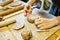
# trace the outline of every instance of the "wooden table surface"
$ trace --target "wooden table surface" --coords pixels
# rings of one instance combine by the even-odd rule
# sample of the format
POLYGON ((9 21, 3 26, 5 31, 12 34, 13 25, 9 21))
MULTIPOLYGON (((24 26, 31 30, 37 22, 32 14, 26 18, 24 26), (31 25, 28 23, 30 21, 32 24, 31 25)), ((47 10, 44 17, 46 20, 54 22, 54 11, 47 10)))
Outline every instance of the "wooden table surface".
MULTIPOLYGON (((21 37, 21 32, 25 30, 31 30, 32 32, 33 37, 29 40, 55 40, 59 37, 60 33, 60 26, 57 26, 53 28, 46 30, 42 31, 44 30, 38 31, 37 30, 37 29, 35 25, 31 23, 29 23, 26 19, 24 20, 24 18, 23 17, 23 13, 19 13, 21 12, 19 11, 14 13, 3 17, 3 18, 7 19, 5 18, 9 18, 10 15, 10 18, 15 18, 19 21, 13 24, 11 24, 2 28, 0 28, 0 40, 9 40, 9 39, 12 40, 23 40, 22 35, 21 37), (20 21, 22 21, 22 20, 26 22, 25 23, 25 24, 24 28, 19 30, 14 30, 12 27, 16 26, 14 25, 16 24, 20 21), (12 15, 12 16, 11 17, 11 15, 12 15), (2 36, 2 37, 1 38, 1 36, 2 36), (7 38, 8 39, 6 39, 6 38, 7 38)), ((13 5, 15 3, 12 3, 6 6, 12 5, 11 4, 13 5)), ((18 2, 17 0, 16 4, 18 2)), ((2 11, 1 9, 0 11, 2 11)), ((19 25, 18 24, 18 26, 19 26, 19 25)))
MULTIPOLYGON (((21 14, 15 15, 15 16, 9 18, 16 18, 17 19, 17 21, 22 21, 22 20, 25 21, 25 25, 23 29, 15 30, 12 27, 14 27, 18 22, 15 23, 4 27, 3 28, 0 28, 0 38, 2 38, 0 39, 1 40, 1 39, 4 40, 4 38, 3 37, 1 37, 1 35, 3 35, 5 33, 8 36, 7 33, 9 34, 10 37, 9 38, 10 38, 10 40, 23 40, 22 36, 21 36, 21 32, 25 30, 31 30, 32 31, 32 35, 34 36, 30 40, 52 40, 52 39, 55 40, 60 35, 60 26, 57 26, 53 28, 44 31, 42 29, 41 31, 37 31, 37 29, 36 26, 34 25, 34 23, 32 24, 32 23, 30 23, 26 19, 24 20, 23 16, 24 16, 23 13, 20 13, 21 14), (6 32, 8 32, 6 33, 6 32)), ((16 12, 16 13, 19 13, 19 12, 16 12)), ((20 22, 21 23, 21 22, 20 22)), ((19 26, 19 25, 18 26, 19 26)), ((6 40, 7 40, 7 39, 6 40)))

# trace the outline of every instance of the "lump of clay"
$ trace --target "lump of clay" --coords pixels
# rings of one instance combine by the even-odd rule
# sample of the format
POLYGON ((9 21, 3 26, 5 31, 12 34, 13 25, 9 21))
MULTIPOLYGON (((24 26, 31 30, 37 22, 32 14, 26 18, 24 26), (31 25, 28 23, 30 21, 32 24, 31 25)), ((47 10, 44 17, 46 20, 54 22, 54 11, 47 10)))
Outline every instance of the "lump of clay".
POLYGON ((27 16, 27 18, 28 22, 33 23, 35 22, 33 21, 41 16, 37 14, 31 14, 27 16))
POLYGON ((32 32, 30 31, 23 31, 21 34, 24 40, 29 40, 32 36, 32 32))

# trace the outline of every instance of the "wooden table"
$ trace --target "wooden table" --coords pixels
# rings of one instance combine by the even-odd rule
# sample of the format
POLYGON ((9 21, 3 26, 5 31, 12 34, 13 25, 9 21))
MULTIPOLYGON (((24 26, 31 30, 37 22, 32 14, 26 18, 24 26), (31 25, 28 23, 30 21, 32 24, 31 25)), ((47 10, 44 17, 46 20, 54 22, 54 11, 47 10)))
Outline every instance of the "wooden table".
MULTIPOLYGON (((13 26, 18 23, 15 23, 2 28, 0 28, 0 36, 4 34, 3 32, 5 32, 6 34, 6 32, 11 35, 9 35, 10 37, 8 38, 13 38, 9 40, 23 40, 22 35, 21 37, 21 32, 25 30, 31 30, 32 32, 33 37, 29 40, 53 40, 51 39, 55 40, 56 40, 56 39, 60 34, 60 26, 57 26, 53 28, 43 31, 37 31, 37 29, 35 25, 31 23, 29 23, 25 18, 25 25, 23 29, 17 30, 15 30, 11 27, 15 27, 13 26)), ((24 20, 20 18, 23 18, 23 13, 19 13, 21 14, 15 15, 12 17, 15 18, 19 21, 20 21, 24 20)), ((5 35, 9 36, 7 34, 5 35)), ((3 38, 0 39, 1 40, 2 39, 3 40, 3 38)), ((15 12, 18 13, 20 12, 15 12)), ((10 18, 12 18, 11 16, 10 18)), ((14 14, 14 13, 13 12, 13 14, 14 14)), ((18 24, 18 26, 19 26, 19 25, 18 24)))

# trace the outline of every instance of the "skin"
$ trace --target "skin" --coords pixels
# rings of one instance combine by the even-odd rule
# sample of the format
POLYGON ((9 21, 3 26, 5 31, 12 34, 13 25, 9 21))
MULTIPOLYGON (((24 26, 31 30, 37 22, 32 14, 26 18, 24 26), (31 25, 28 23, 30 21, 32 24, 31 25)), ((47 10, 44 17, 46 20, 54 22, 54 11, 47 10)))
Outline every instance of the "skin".
POLYGON ((32 9, 31 10, 31 5, 37 0, 29 0, 25 6, 24 9, 24 15, 26 16, 30 13, 32 9))
MULTIPOLYGON (((39 17, 39 18, 35 20, 35 26, 36 24, 38 28, 41 29, 47 29, 51 28, 56 25, 60 23, 60 16, 58 16, 58 17, 50 19, 42 18, 39 17)), ((31 9, 32 11, 31 6, 36 0, 29 0, 25 6, 24 10, 24 14, 26 17, 29 13, 30 15, 31 9)))

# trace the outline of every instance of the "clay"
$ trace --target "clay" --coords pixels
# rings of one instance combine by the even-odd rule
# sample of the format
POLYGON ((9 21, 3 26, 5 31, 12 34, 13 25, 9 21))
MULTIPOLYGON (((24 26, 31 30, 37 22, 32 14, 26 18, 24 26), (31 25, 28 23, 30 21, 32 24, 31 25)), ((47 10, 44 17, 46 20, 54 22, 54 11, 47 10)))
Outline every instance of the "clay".
POLYGON ((32 32, 30 31, 23 31, 21 34, 24 40, 28 40, 31 39, 32 35, 32 32))
POLYGON ((34 23, 34 20, 40 17, 38 14, 31 14, 27 16, 27 18, 28 22, 33 23, 34 23))

